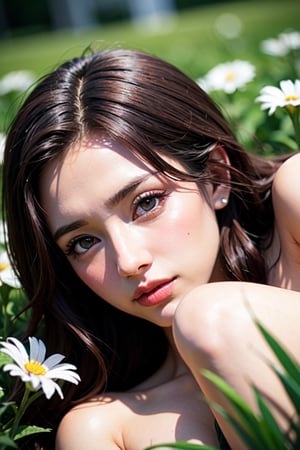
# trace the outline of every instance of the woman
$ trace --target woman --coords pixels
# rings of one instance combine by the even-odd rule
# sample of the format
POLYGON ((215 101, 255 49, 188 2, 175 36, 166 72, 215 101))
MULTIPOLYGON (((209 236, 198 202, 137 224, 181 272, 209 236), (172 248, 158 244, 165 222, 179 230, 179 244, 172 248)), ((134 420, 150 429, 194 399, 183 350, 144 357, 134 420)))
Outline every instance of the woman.
POLYGON ((214 416, 232 449, 242 449, 243 445, 226 422, 208 404, 207 399, 215 400, 227 407, 226 402, 202 375, 202 368, 210 369, 221 375, 253 406, 250 384, 254 382, 287 414, 293 413, 279 385, 261 356, 270 356, 251 320, 248 307, 285 342, 299 360, 297 318, 299 293, 299 248, 299 211, 295 195, 300 159, 298 155, 287 161, 266 161, 245 152, 212 101, 195 83, 174 67, 159 59, 140 52, 118 49, 82 57, 66 63, 40 81, 23 105, 12 126, 7 140, 4 167, 4 205, 12 261, 28 297, 32 315, 26 334, 42 334, 50 351, 61 352, 78 367, 82 383, 64 387, 65 399, 36 405, 29 420, 57 429, 56 450, 83 449, 128 450, 141 449, 152 444, 182 440, 217 445, 214 416))

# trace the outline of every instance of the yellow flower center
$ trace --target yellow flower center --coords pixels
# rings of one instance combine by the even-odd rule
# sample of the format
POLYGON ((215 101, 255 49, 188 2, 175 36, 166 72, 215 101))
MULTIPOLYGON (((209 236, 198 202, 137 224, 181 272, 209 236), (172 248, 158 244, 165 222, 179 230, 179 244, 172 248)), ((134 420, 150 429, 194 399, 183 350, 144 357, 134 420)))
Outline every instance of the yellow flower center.
POLYGON ((9 267, 9 263, 7 262, 5 263, 0 263, 0 271, 3 271, 9 267))
POLYGON ((285 97, 285 101, 295 101, 299 99, 296 95, 290 95, 285 97))
POLYGON ((236 77, 236 74, 233 72, 228 72, 226 75, 226 79, 229 81, 233 81, 236 77))
POLYGON ((27 371, 27 372, 31 373, 35 375, 45 375, 47 371, 45 367, 39 362, 34 360, 30 360, 24 366, 27 371))

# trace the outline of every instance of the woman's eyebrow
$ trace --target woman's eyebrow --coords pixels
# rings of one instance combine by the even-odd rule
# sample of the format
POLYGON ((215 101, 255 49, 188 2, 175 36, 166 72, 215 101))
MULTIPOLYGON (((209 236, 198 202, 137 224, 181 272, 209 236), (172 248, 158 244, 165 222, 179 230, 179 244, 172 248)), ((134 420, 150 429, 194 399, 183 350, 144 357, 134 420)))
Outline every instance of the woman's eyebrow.
MULTIPOLYGON (((117 206, 125 197, 135 190, 138 186, 157 173, 158 172, 153 172, 144 174, 133 179, 128 182, 127 184, 105 201, 104 206, 110 208, 117 206)), ((57 241, 64 235, 82 227, 83 226, 87 225, 87 222, 83 220, 78 220, 68 224, 64 225, 60 227, 55 231, 54 236, 55 241, 57 241)))
POLYGON ((80 228, 81 227, 88 224, 87 223, 87 222, 83 220, 78 220, 68 224, 64 225, 60 227, 55 231, 54 236, 54 240, 57 241, 65 234, 66 234, 80 228))
POLYGON ((116 207, 124 198, 135 190, 138 186, 157 173, 158 172, 152 172, 150 173, 141 175, 129 181, 127 184, 105 201, 105 207, 110 208, 116 207))

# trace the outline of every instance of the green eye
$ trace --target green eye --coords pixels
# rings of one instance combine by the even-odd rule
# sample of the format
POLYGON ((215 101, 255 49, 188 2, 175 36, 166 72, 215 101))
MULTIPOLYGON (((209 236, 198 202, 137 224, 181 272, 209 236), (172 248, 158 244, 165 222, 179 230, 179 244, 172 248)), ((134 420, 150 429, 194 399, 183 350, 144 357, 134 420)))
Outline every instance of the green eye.
POLYGON ((74 255, 81 255, 85 253, 98 242, 99 242, 99 239, 92 236, 83 236, 72 239, 69 243, 68 243, 66 252, 65 252, 67 256, 74 255))
POLYGON ((77 242, 77 248, 79 247, 83 250, 88 250, 94 244, 95 240, 95 238, 91 237, 82 237, 84 238, 80 238, 77 242))
POLYGON ((157 205, 158 201, 158 199, 154 197, 150 197, 152 198, 147 198, 141 201, 139 205, 139 207, 145 211, 146 212, 148 212, 153 209, 157 205))

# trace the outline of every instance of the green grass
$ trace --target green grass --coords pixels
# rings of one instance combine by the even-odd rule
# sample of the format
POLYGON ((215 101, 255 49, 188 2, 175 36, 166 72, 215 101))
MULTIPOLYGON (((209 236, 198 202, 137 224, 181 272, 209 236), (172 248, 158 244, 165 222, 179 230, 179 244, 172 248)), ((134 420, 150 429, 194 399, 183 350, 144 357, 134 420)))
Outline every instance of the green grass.
POLYGON ((0 76, 12 70, 27 69, 32 70, 39 76, 51 70, 59 63, 71 57, 80 55, 87 46, 91 45, 93 49, 103 49, 113 47, 128 47, 148 51, 164 58, 180 67, 190 75, 195 77, 200 76, 213 66, 221 62, 234 58, 247 59, 258 65, 258 51, 259 42, 263 39, 276 36, 279 32, 289 29, 299 29, 299 5, 298 0, 278 0, 248 1, 212 5, 182 12, 175 17, 170 23, 166 21, 160 30, 153 32, 144 27, 143 31, 126 22, 103 26, 79 32, 65 31, 59 31, 0 40, 0 76), (242 32, 238 39, 226 39, 216 32, 215 24, 218 17, 225 13, 233 13, 241 20, 242 32))

